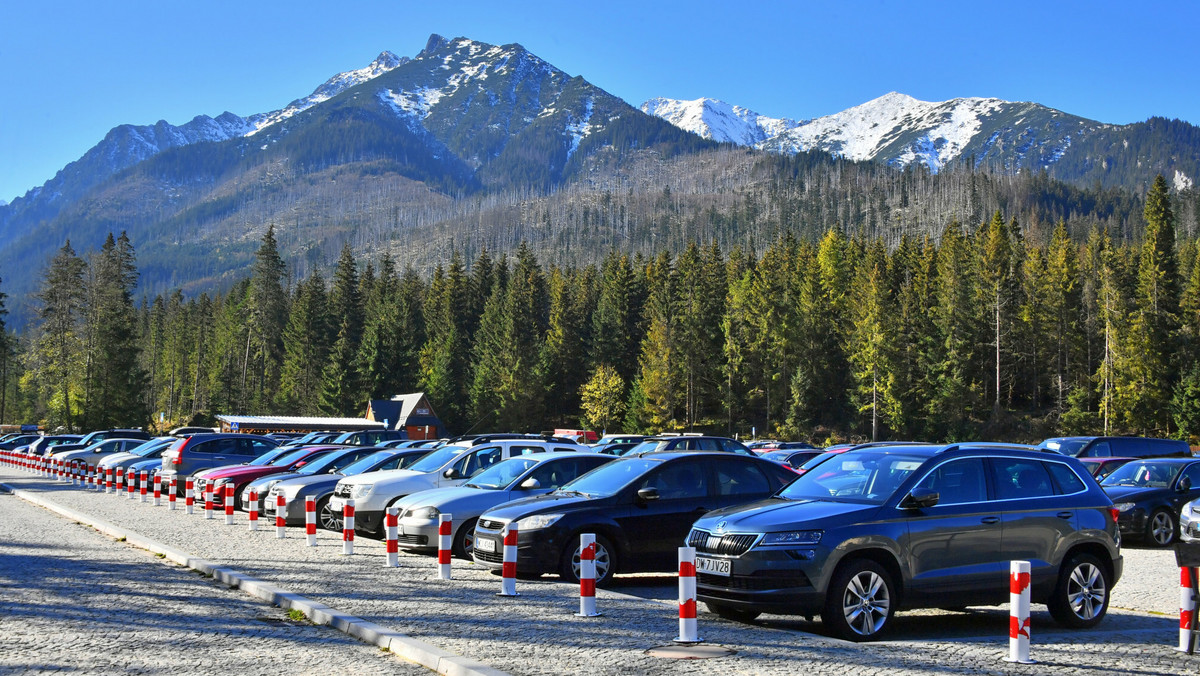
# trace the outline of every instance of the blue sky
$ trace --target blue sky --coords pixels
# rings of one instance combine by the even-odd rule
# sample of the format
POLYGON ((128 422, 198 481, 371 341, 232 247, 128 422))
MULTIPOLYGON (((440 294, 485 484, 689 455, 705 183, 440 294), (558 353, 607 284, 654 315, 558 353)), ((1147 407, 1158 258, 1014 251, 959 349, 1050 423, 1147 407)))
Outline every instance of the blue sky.
POLYGON ((737 3, 709 1, 495 2, 324 1, 89 2, 10 2, 0 15, 0 199, 8 200, 43 182, 121 123, 185 122, 198 114, 216 115, 227 110, 243 115, 277 109, 307 94, 332 74, 366 65, 383 49, 414 56, 432 32, 501 44, 516 42, 572 75, 579 75, 636 105, 654 96, 690 99, 707 95, 775 117, 810 118, 833 113, 893 91, 932 101, 975 95, 1038 102, 1074 114, 1111 123, 1130 123, 1156 115, 1200 122, 1200 2, 1013 1, 1002 3, 849 1, 822 3, 737 3))

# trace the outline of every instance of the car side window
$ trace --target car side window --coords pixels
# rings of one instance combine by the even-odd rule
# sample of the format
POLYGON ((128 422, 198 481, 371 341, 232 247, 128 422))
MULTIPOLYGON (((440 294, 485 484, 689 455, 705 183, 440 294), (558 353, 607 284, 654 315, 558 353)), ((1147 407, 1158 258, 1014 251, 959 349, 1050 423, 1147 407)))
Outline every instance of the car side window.
POLYGON ((1013 458, 993 458, 991 463, 997 499, 1002 500, 1050 496, 1055 493, 1048 472, 1041 462, 1033 460, 1013 458))
POLYGON ((1200 463, 1194 463, 1187 466, 1182 473, 1182 477, 1189 477, 1192 489, 1200 489, 1200 463))
POLYGON ((721 439, 719 442, 723 450, 741 454, 746 454, 746 449, 741 444, 732 440, 721 439))
POLYGON ((1058 485, 1061 494, 1071 494, 1081 492, 1085 490, 1085 486, 1073 470, 1063 463, 1055 462, 1044 463, 1058 485))
POLYGON ((716 477, 718 494, 722 496, 744 496, 767 495, 772 491, 770 483, 760 469, 751 462, 717 462, 716 477))
POLYGON ((458 468, 461 475, 465 477, 471 477, 486 469, 499 460, 501 456, 501 447, 486 447, 472 452, 460 462, 458 468))
POLYGON ((186 451, 202 454, 212 454, 217 452, 217 441, 209 441, 196 444, 190 444, 185 447, 186 451))
POLYGON ((944 463, 933 470, 923 479, 914 490, 921 489, 931 490, 939 494, 938 505, 963 504, 985 502, 987 498, 985 473, 982 458, 964 458, 944 463))
POLYGON ((651 473, 638 488, 653 488, 657 490, 661 499, 665 500, 676 499, 690 499, 706 497, 708 493, 704 467, 701 462, 693 461, 671 463, 651 473))
MULTIPOLYGON (((1087 457, 1113 457, 1112 447, 1109 441, 1099 441, 1092 445, 1087 452, 1087 457)), ((1118 449, 1118 455, 1121 455, 1121 449, 1118 449)))
POLYGON ((545 451, 545 448, 534 446, 528 446, 512 445, 510 448, 510 456, 516 457, 515 456, 528 454, 545 451))
POLYGON ((567 460, 549 461, 541 463, 529 476, 529 478, 536 479, 542 489, 552 489, 558 487, 574 478, 577 474, 574 461, 567 460))
POLYGON ((688 450, 711 451, 716 451, 720 450, 715 439, 705 438, 693 439, 688 445, 688 450))

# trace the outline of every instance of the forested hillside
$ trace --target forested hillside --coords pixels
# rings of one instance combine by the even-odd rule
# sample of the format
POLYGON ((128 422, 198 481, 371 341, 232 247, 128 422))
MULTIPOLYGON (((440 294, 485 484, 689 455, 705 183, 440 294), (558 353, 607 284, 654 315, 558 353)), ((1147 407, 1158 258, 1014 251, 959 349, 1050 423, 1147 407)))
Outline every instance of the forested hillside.
MULTIPOLYGON (((423 389, 451 429, 530 430, 574 424, 624 431, 701 430, 808 438, 1002 439, 1027 441, 1059 433, 1112 431, 1192 436, 1200 431, 1200 242, 1179 232, 1178 204, 1160 177, 1139 208, 1115 199, 1104 218, 1073 238, 1064 220, 1025 222, 1000 209, 971 222, 948 219, 935 236, 831 226, 814 241, 786 227, 755 246, 694 239, 675 254, 666 246, 633 255, 607 248, 593 265, 546 262, 524 241, 509 254, 451 252, 428 277, 386 254, 363 258, 344 246, 328 283, 320 273, 288 279, 297 262, 282 255, 273 227, 260 237, 247 275, 219 294, 162 294, 134 309, 135 245, 124 234, 83 258, 67 243, 40 274, 39 317, 22 335, 7 332, 0 417, 6 422, 38 420, 54 428, 146 423, 162 412, 166 425, 210 421, 216 412, 361 415, 367 399, 423 389), (1122 223, 1145 221, 1145 233, 1134 242, 1121 235, 1122 223)), ((588 215, 581 231, 604 221, 619 232, 619 208, 609 205, 588 215)), ((1102 196, 1081 191, 1039 208, 1060 209, 1102 196)), ((664 213, 675 213, 681 199, 673 189, 658 196, 664 213)), ((988 181, 979 193, 999 200, 1004 187, 988 181)), ((803 184, 806 167, 794 166, 793 187, 803 184)), ((946 180, 917 174, 914 182, 946 180)))

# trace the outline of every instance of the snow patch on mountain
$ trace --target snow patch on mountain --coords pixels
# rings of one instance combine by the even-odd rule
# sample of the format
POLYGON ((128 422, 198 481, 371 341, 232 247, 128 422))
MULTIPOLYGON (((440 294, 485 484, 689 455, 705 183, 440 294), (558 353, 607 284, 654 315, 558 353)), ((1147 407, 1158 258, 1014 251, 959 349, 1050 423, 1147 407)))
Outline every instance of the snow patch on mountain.
POLYGON ((748 146, 755 146, 770 138, 797 127, 802 123, 788 119, 766 117, 744 107, 729 104, 715 99, 704 98, 688 101, 664 98, 655 98, 642 103, 641 111, 659 117, 682 129, 690 131, 710 140, 748 146))
POLYGON ((585 110, 582 119, 568 124, 565 130, 571 135, 571 144, 567 156, 568 161, 577 150, 582 139, 592 132, 593 126, 590 122, 593 114, 594 106, 594 97, 589 97, 585 104, 585 110))
POLYGON ((346 90, 375 78, 409 61, 408 57, 398 57, 391 52, 385 50, 365 68, 340 73, 334 76, 318 87, 309 96, 294 101, 281 110, 253 115, 246 119, 252 129, 244 135, 251 136, 268 127, 290 118, 318 104, 328 100, 346 90))
POLYGON ((1174 189, 1178 192, 1185 191, 1191 189, 1194 184, 1192 179, 1182 172, 1176 169, 1174 173, 1173 182, 1174 189))
POLYGON ((409 91, 383 90, 378 93, 380 99, 394 109, 398 114, 411 116, 421 120, 428 117, 433 107, 442 99, 445 94, 442 90, 427 87, 417 90, 409 91))

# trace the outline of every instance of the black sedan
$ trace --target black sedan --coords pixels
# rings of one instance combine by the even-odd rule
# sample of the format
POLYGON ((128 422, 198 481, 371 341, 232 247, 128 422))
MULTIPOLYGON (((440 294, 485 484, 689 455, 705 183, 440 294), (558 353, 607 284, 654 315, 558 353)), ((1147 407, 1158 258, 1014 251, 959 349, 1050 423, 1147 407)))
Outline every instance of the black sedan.
POLYGON ((1120 466, 1100 483, 1111 499, 1119 513, 1118 523, 1122 536, 1144 540, 1147 544, 1166 547, 1177 540, 1180 509, 1184 504, 1200 497, 1200 458, 1185 458, 1178 457, 1135 460, 1120 466))
POLYGON ((474 560, 487 568, 500 569, 503 561, 502 530, 511 523, 518 530, 517 567, 518 574, 559 573, 565 580, 578 581, 580 533, 596 534, 596 581, 600 586, 610 581, 613 574, 675 570, 678 551, 696 518, 712 510, 746 503, 772 495, 796 477, 792 472, 775 463, 755 457, 718 451, 714 452, 656 452, 620 458, 570 482, 551 494, 512 502, 482 515, 476 525, 474 560))

